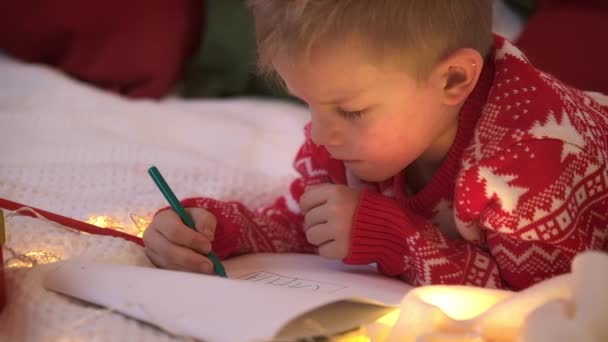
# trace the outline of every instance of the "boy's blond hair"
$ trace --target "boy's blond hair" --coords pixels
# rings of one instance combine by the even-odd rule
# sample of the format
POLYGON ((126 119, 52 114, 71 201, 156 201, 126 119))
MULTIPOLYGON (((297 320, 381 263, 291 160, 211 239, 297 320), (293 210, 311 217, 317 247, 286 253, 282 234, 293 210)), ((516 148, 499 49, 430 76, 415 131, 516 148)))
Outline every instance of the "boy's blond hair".
POLYGON ((248 0, 254 15, 259 58, 259 65, 261 72, 270 75, 275 74, 272 62, 278 55, 291 59, 295 57, 307 59, 311 54, 324 48, 346 43, 356 43, 364 48, 378 57, 405 64, 410 72, 419 79, 426 77, 436 63, 459 48, 473 48, 483 56, 487 55, 492 42, 492 0, 248 0))

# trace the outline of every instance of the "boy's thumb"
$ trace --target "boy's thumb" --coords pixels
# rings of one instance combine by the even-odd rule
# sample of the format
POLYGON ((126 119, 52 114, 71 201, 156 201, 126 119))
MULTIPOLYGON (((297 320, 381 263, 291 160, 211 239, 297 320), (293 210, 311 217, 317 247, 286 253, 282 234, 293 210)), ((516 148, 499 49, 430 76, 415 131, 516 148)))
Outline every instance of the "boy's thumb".
POLYGON ((213 214, 206 210, 201 208, 195 208, 189 211, 195 223, 195 229, 207 237, 211 242, 215 234, 216 227, 217 223, 217 219, 213 214))

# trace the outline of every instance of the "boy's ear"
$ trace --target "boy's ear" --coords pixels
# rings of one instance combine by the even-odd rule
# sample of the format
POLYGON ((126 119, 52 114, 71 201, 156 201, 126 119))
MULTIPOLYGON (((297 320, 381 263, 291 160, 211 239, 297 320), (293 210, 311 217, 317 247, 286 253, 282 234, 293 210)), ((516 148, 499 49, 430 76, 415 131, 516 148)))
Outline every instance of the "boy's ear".
POLYGON ((480 76, 484 61, 480 53, 473 49, 467 48, 463 48, 456 51, 440 62, 436 67, 434 71, 434 77, 440 89, 443 101, 445 105, 457 105, 464 102, 475 87, 480 76))

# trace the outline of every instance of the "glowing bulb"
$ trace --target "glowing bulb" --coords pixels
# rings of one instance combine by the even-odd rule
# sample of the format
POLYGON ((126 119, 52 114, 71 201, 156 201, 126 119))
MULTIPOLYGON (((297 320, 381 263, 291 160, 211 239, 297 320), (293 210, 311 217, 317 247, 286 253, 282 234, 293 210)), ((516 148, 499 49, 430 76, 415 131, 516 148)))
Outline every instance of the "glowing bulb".
POLYGON ((332 336, 331 341, 340 342, 371 342, 371 338, 368 335, 363 327, 356 329, 349 332, 343 333, 336 336, 332 336))
MULTIPOLYGON (((96 215, 88 218, 86 222, 102 228, 108 228, 124 232, 133 235, 142 236, 145 229, 141 229, 135 221, 134 222, 135 224, 128 225, 124 223, 118 219, 108 216, 100 215, 96 215)), ((137 217, 140 221, 145 221, 145 218, 137 217)), ((131 219, 134 220, 133 216, 132 214, 131 219)))
POLYGON ((400 309, 395 309, 397 310, 392 311, 384 316, 380 317, 376 322, 390 327, 394 326, 398 319, 400 314, 400 309))
POLYGON ((499 290, 485 289, 481 290, 475 287, 457 286, 431 286, 423 288, 419 288, 418 295, 422 301, 440 308, 443 313, 455 320, 466 320, 471 319, 483 313, 499 301, 510 295, 510 292, 499 290))
POLYGON ((52 263, 60 260, 61 259, 51 252, 40 250, 38 251, 31 251, 26 253, 22 255, 17 256, 7 261, 6 265, 8 269, 15 268, 30 268, 37 265, 44 264, 52 263))
POLYGON ((131 212, 130 217, 132 221, 136 227, 138 231, 137 234, 138 237, 142 237, 144 232, 151 222, 152 220, 152 216, 144 217, 132 213, 131 212))
POLYGON ((92 216, 88 219, 86 221, 87 223, 103 228, 110 228, 119 230, 123 230, 127 227, 118 220, 114 218, 107 216, 98 215, 96 216, 92 216))

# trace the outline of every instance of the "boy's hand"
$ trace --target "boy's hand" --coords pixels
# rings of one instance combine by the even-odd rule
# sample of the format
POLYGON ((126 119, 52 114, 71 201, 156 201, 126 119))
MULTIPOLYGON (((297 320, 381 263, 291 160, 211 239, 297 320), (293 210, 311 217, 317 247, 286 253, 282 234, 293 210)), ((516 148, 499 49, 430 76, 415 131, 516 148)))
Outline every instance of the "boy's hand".
POLYGON ((300 200, 301 209, 305 215, 305 222, 304 227, 308 242, 318 247, 318 251, 319 255, 329 258, 336 259, 343 259, 348 255, 352 226, 353 216, 358 204, 360 194, 359 190, 352 189, 344 185, 324 184, 308 187, 300 200))
POLYGON ((145 231, 143 237, 146 252, 149 258, 156 266, 171 269, 209 274, 213 274, 214 269, 212 263, 205 255, 211 251, 211 243, 214 237, 217 221, 214 215, 202 208, 186 208, 195 223, 196 231, 186 226, 175 212, 169 209, 159 212, 145 231))

